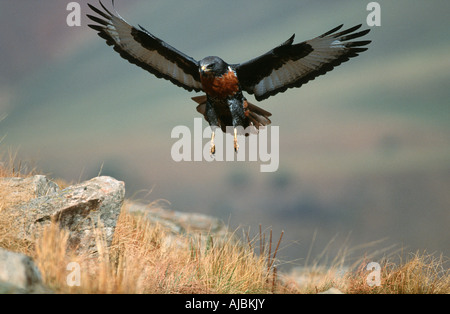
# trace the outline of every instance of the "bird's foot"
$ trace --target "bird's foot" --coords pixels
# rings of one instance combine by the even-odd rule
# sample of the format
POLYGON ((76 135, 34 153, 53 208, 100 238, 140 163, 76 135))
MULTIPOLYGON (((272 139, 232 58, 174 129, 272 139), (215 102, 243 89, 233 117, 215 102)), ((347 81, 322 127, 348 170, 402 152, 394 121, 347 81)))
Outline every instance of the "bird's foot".
POLYGON ((215 145, 214 141, 215 137, 215 132, 213 131, 212 133, 211 140, 210 155, 213 156, 215 155, 215 145))

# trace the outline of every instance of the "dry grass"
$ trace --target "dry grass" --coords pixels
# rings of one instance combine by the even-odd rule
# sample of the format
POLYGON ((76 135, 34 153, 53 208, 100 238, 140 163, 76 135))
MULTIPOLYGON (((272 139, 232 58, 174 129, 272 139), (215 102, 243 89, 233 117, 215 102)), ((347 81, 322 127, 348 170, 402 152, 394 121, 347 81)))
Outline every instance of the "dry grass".
MULTIPOLYGON (((14 228, 19 228, 18 224, 13 224, 12 221, 17 221, 19 217, 15 217, 14 214, 8 213, 7 215, 5 211, 0 211, 0 247, 11 251, 23 253, 27 255, 31 255, 34 250, 35 246, 33 242, 23 239, 19 239, 15 236, 21 231, 14 228)), ((0 208, 3 206, 0 204, 0 208)))
POLYGON ((374 285, 372 288, 367 284, 366 279, 370 273, 365 267, 368 263, 362 263, 359 269, 345 277, 345 293, 372 294, 446 294, 450 293, 450 272, 448 268, 448 260, 442 256, 437 256, 423 252, 409 253, 406 257, 400 256, 400 261, 396 263, 385 260, 381 263, 380 277, 381 281, 379 286, 374 285))
MULTIPOLYGON (((11 229, 13 224, 11 222, 16 220, 19 218, 9 213, 8 215, 2 213, 2 210, 15 204, 29 200, 34 196, 33 193, 26 191, 13 191, 9 185, 5 184, 0 186, 0 247, 13 251, 20 252, 27 254, 31 253, 34 249, 34 244, 26 240, 20 240, 15 237, 18 231, 11 229)), ((10 151, 6 154, 0 154, 0 178, 12 178, 33 176, 35 170, 30 170, 27 166, 23 166, 21 162, 16 162, 16 154, 10 151)))
POLYGON ((174 243, 167 244, 164 230, 159 225, 153 225, 144 219, 134 217, 124 210, 120 216, 111 248, 107 250, 100 232, 98 236, 99 257, 77 256, 66 250, 67 234, 53 224, 45 229, 41 238, 37 240, 33 257, 42 273, 45 283, 57 292, 66 293, 217 293, 271 293, 280 288, 279 283, 273 281, 274 275, 273 260, 269 266, 267 256, 256 256, 250 248, 236 240, 232 235, 216 243, 211 236, 203 242, 200 237, 196 239, 185 237, 174 243), (68 264, 74 262, 80 265, 80 286, 68 287, 67 278, 70 273, 66 268, 68 264))
POLYGON ((36 174, 36 168, 20 161, 17 161, 17 152, 13 152, 12 150, 8 150, 7 152, 3 152, 0 156, 0 177, 27 177, 36 174))
MULTIPOLYGON (((327 268, 321 267, 316 262, 305 271, 303 284, 299 285, 297 280, 291 277, 280 279, 277 273, 277 254, 283 234, 277 240, 273 239, 271 230, 268 236, 260 229, 256 237, 251 239, 248 232, 244 234, 245 241, 241 241, 233 234, 224 237, 206 236, 178 236, 175 241, 168 242, 166 231, 159 225, 150 224, 146 219, 130 215, 124 207, 119 218, 111 247, 107 248, 102 234, 98 228, 97 245, 99 253, 97 257, 78 255, 67 249, 68 232, 58 229, 56 224, 48 225, 34 242, 18 240, 14 235, 15 231, 10 229, 11 221, 17 218, 2 214, 1 209, 8 205, 0 198, 0 247, 32 256, 40 270, 45 284, 58 293, 229 293, 316 293, 334 287, 345 293, 359 294, 366 293, 387 294, 410 293, 415 294, 428 293, 433 294, 450 292, 450 279, 447 259, 423 253, 409 254, 397 263, 386 257, 381 264, 381 285, 372 287, 367 284, 366 279, 370 272, 365 268, 371 257, 366 257, 355 262, 348 272, 342 273, 343 266, 347 264, 346 258, 351 250, 343 249, 327 268), (68 285, 68 279, 79 279, 79 285, 72 286, 68 285), (74 268, 68 266, 79 265, 79 278, 74 268)), ((14 156, 10 155, 8 163, 0 164, 0 177, 27 176, 33 172, 24 172, 22 166, 14 166, 14 156)))
POLYGON ((286 284, 298 293, 316 293, 325 291, 331 288, 335 288, 347 294, 450 294, 450 278, 449 259, 424 252, 408 253, 405 257, 402 251, 398 256, 392 253, 380 259, 371 257, 360 258, 349 267, 345 267, 345 255, 340 256, 331 266, 323 267, 316 265, 303 269, 302 274, 289 275, 285 280, 286 284), (368 263, 379 260, 379 285, 374 284, 368 285, 368 278, 374 280, 374 268, 367 269, 368 263))

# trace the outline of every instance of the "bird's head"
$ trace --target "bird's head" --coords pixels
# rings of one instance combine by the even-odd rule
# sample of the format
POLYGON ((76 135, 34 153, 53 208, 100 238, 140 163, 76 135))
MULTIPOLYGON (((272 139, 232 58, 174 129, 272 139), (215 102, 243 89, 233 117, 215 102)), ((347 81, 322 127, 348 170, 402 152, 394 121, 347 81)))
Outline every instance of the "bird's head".
POLYGON ((228 64, 220 58, 214 56, 205 58, 200 61, 199 66, 199 70, 202 75, 205 75, 220 76, 228 72, 228 64))

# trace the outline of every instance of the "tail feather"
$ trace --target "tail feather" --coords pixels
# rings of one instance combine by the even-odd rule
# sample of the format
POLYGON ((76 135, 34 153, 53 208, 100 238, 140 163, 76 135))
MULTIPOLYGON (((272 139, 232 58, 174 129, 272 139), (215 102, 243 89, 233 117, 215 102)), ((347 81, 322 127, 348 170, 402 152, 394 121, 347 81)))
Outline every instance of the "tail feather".
POLYGON ((197 109, 197 111, 206 117, 205 115, 206 109, 207 96, 205 95, 202 96, 192 97, 192 100, 198 103, 199 104, 196 109, 197 109))
POLYGON ((250 103, 245 100, 245 113, 246 115, 256 128, 259 129, 260 126, 264 126, 268 125, 272 122, 271 121, 268 117, 272 115, 271 113, 257 106, 250 103))
MULTIPOLYGON (((252 124, 258 129, 262 126, 265 126, 271 124, 271 120, 268 118, 273 114, 257 106, 252 104, 246 100, 244 102, 244 112, 247 117, 252 124)), ((194 97, 191 99, 199 104, 196 108, 198 112, 205 116, 206 109, 207 95, 194 97)), ((226 126, 221 126, 222 130, 226 126)))

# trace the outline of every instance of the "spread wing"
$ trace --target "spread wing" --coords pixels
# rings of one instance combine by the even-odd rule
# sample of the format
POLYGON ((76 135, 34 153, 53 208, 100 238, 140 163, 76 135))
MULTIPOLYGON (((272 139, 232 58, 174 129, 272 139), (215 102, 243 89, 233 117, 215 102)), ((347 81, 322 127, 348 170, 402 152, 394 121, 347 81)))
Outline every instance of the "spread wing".
POLYGON ((361 24, 341 32, 336 32, 344 26, 342 24, 318 37, 298 44, 293 44, 295 35, 278 47, 259 57, 242 64, 234 65, 242 88, 249 93, 254 94, 258 102, 278 93, 285 92, 288 88, 299 87, 311 80, 332 70, 337 66, 364 51, 368 49, 364 47, 372 41, 349 41, 366 35, 370 31, 369 29, 355 33, 361 26, 361 24))
POLYGON ((97 23, 96 25, 87 25, 97 31, 99 36, 105 39, 107 44, 114 47, 114 50, 120 54, 123 58, 136 65, 150 72, 159 78, 163 78, 169 80, 176 85, 184 88, 189 91, 202 91, 202 87, 199 74, 198 66, 198 62, 194 59, 177 50, 160 39, 156 37, 143 28, 138 29, 130 25, 116 12, 116 15, 112 14, 100 1, 103 11, 89 4, 88 4, 91 9, 101 17, 87 15, 89 19, 97 23))

